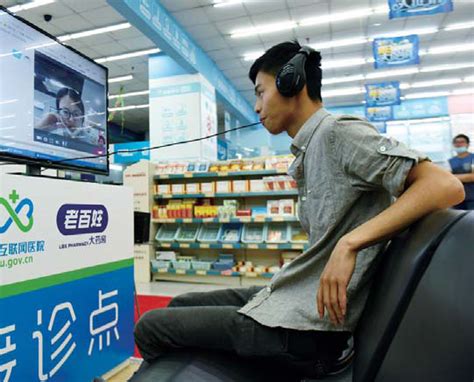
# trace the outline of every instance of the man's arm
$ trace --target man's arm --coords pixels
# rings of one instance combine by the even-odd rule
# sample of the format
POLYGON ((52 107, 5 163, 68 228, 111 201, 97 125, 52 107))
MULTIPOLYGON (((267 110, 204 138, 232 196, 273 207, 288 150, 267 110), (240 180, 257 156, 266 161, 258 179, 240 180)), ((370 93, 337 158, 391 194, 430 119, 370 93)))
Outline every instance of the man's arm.
POLYGON ((454 174, 455 177, 463 183, 469 183, 474 182, 474 173, 468 173, 466 174, 454 174))
POLYGON ((395 203, 381 213, 342 237, 334 249, 322 274, 317 299, 319 316, 323 318, 325 309, 327 309, 332 322, 336 324, 343 322, 347 305, 346 290, 354 270, 357 254, 360 250, 392 237, 420 218, 434 211, 450 207, 463 201, 465 196, 462 183, 454 176, 445 170, 429 162, 425 161, 415 166, 410 170, 405 185, 405 190, 395 203))

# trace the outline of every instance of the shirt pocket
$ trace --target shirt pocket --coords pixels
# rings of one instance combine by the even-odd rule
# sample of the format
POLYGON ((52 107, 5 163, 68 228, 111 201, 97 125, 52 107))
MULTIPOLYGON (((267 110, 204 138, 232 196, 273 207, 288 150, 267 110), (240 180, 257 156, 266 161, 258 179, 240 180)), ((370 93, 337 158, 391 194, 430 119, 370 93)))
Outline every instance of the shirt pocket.
POLYGON ((308 217, 310 228, 310 238, 311 242, 314 242, 322 232, 326 231, 329 226, 333 224, 334 220, 334 210, 336 206, 332 198, 336 195, 331 196, 331 191, 329 187, 322 182, 319 182, 308 187, 306 195, 306 213, 308 217))

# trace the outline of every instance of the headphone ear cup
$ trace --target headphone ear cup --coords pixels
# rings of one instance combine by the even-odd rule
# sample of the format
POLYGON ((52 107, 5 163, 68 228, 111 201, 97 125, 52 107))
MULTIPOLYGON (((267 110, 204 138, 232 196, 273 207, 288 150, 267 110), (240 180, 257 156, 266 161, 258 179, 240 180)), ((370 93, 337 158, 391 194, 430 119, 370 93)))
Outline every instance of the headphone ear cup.
POLYGON ((293 91, 295 79, 294 80, 295 74, 295 69, 293 63, 287 63, 281 68, 276 77, 276 86, 278 90, 282 95, 286 97, 290 97, 294 95, 293 91))
POLYGON ((306 56, 299 53, 294 57, 286 64, 281 68, 276 77, 276 86, 280 93, 281 94, 286 97, 292 97, 298 94, 303 88, 306 82, 304 67, 306 60, 306 56))

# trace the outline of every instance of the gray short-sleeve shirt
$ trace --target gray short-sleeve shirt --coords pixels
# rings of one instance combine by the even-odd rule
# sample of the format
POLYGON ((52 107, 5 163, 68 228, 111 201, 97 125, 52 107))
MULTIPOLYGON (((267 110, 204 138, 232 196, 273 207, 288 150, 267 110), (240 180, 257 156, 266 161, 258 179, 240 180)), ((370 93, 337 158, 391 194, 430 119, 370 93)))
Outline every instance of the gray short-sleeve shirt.
POLYGON ((415 164, 429 158, 392 139, 381 136, 373 126, 365 120, 350 116, 333 116, 324 109, 319 109, 301 128, 293 140, 291 148, 295 159, 288 172, 296 179, 299 195, 299 216, 302 227, 309 233, 309 248, 274 276, 269 286, 258 293, 239 312, 246 315, 267 326, 303 330, 346 330, 353 331, 365 305, 376 265, 377 254, 384 248, 386 243, 380 243, 360 251, 357 256, 355 270, 347 289, 348 303, 344 326, 334 326, 327 315, 320 320, 317 310, 316 299, 320 276, 333 250, 340 238, 389 207, 393 200, 403 192, 408 173, 415 164))

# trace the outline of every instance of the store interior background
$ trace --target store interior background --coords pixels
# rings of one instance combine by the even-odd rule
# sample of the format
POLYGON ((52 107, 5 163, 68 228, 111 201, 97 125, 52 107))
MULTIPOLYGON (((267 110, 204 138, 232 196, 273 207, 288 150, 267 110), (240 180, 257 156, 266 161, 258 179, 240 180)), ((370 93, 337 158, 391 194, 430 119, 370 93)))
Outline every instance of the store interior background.
MULTIPOLYGON (((214 63, 251 109, 255 103, 254 87, 247 75, 252 62, 267 49, 280 42, 295 39, 320 51, 323 59, 323 85, 322 94, 325 107, 335 114, 351 114, 365 117, 365 84, 388 81, 400 81, 402 104, 396 107, 395 119, 387 122, 383 132, 418 150, 428 153, 435 163, 447 167, 447 159, 453 156, 451 141, 456 134, 463 133, 474 139, 474 0, 455 0, 453 12, 388 20, 387 0, 251 0, 233 1, 223 6, 219 0, 160 0, 160 4, 172 15, 180 26, 214 63), (420 64, 391 69, 374 69, 371 37, 400 36, 418 33, 420 40, 420 64), (274 30, 260 33, 251 30, 246 34, 242 29, 269 26, 274 30)), ((109 125, 110 151, 148 147, 154 127, 151 121, 149 73, 153 72, 156 78, 190 73, 189 69, 178 62, 110 5, 114 0, 73 0, 39 1, 42 5, 26 9, 19 8, 30 2, 15 0, 0 0, 0 5, 13 9, 20 16, 109 68, 109 106, 112 119, 109 125), (52 15, 51 21, 45 21, 44 15, 52 15)), ((217 160, 231 160, 290 154, 290 139, 287 135, 271 136, 261 125, 225 134, 218 139, 217 160)), ((228 285, 216 283, 193 284, 169 282, 137 282, 142 312, 156 305, 156 300, 146 300, 145 295, 160 296, 159 304, 166 305, 170 297, 186 292, 222 288, 228 285)), ((123 184, 125 169, 150 156, 138 155, 111 155, 110 176, 94 175, 70 171, 45 170, 42 174, 102 183, 123 184)), ((219 132, 257 121, 257 117, 235 107, 220 93, 216 92, 216 119, 219 132)), ((0 173, 21 172, 25 167, 21 165, 1 165, 0 173)), ((161 157, 158 150, 154 157, 161 157)))
MULTIPOLYGON (((460 132, 474 137, 473 67, 474 57, 473 27, 474 5, 471 1, 454 1, 454 12, 387 20, 387 1, 329 1, 307 0, 236 1, 226 6, 216 6, 217 0, 164 0, 160 2, 217 66, 252 107, 255 100, 253 85, 248 78, 248 70, 254 59, 271 46, 284 40, 297 39, 320 50, 323 58, 323 97, 325 106, 335 113, 346 113, 364 115, 364 84, 385 81, 401 81, 402 102, 410 102, 411 109, 418 109, 420 117, 388 121, 385 133, 429 154, 433 159, 443 165, 451 155, 451 138, 460 132), (384 35, 404 35, 418 33, 420 40, 420 64, 387 70, 381 69, 375 70, 370 60, 372 56, 372 43, 367 39, 384 35), (276 31, 265 33, 235 34, 242 29, 277 24, 276 31), (360 12, 360 16, 349 20, 337 20, 337 16, 343 16, 355 11, 360 12), (430 104, 434 97, 444 106, 433 109, 430 104), (327 19, 310 20, 321 15, 329 15, 327 19)), ((110 131, 110 144, 148 141, 150 132, 149 101, 149 53, 166 57, 164 52, 155 53, 161 48, 133 26, 105 0, 55 0, 38 7, 17 11, 19 15, 109 68, 109 107, 117 106, 110 131), (138 51, 137 56, 119 59, 115 56, 138 51), (124 96, 122 104, 114 105, 120 92, 124 96), (48 23, 44 18, 45 13, 53 16, 48 23)), ((253 128, 230 133, 220 140, 219 159, 245 158, 289 153, 290 138, 284 135, 270 136, 261 125, 253 128)), ((249 122, 217 94, 218 131, 249 122)), ((112 164, 110 177, 94 176, 97 182, 122 183, 122 170, 130 163, 112 164)), ((161 61, 164 76, 172 71, 187 72, 169 57, 161 61)), ((15 0, 2 0, 0 4, 6 7, 20 6, 27 2, 15 0)), ((80 174, 71 173, 66 175, 80 179, 80 174)), ((8 172, 12 169, 5 165, 2 171, 8 172)), ((111 148, 120 149, 127 146, 119 145, 111 148)), ((118 162, 128 161, 119 157, 118 162)), ((81 175, 90 180, 90 176, 81 175)))

